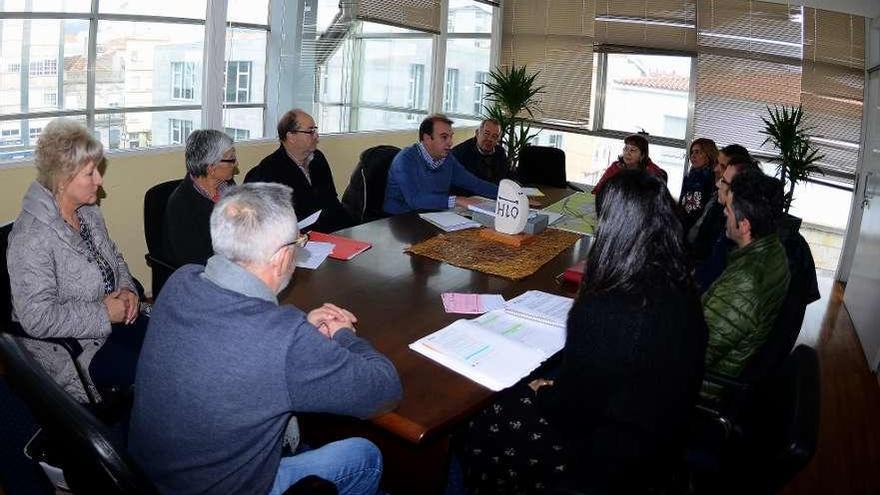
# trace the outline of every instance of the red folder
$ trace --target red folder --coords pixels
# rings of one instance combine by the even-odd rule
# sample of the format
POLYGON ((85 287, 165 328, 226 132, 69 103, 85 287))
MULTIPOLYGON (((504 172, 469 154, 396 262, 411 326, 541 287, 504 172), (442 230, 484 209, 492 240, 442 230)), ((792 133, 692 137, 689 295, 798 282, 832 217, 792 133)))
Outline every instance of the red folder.
POLYGON ((310 241, 333 243, 334 247, 329 257, 340 260, 349 260, 371 247, 371 243, 360 241, 345 237, 332 235, 314 231, 309 232, 310 241))
POLYGON ((580 261, 574 265, 566 269, 563 275, 563 281, 567 283, 577 284, 579 285, 582 281, 585 268, 586 259, 580 261))

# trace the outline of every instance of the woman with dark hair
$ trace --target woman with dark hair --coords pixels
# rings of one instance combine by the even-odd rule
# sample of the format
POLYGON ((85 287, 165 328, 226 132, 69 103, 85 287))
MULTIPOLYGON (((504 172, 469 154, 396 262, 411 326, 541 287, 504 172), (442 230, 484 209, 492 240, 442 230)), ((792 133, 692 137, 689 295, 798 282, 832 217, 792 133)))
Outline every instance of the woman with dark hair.
POLYGON ((649 143, 645 136, 639 134, 636 134, 625 137, 624 141, 625 145, 622 154, 617 157, 619 158, 607 168, 598 182, 591 190, 596 197, 597 208, 601 202, 601 194, 606 182, 622 170, 633 169, 643 170, 654 176, 660 178, 665 183, 668 178, 668 174, 651 160, 649 156, 649 143))
POLYGON ((461 451, 466 483, 477 493, 537 493, 564 480, 582 490, 595 489, 602 493, 640 493, 664 485, 681 457, 689 421, 702 379, 708 332, 683 248, 681 226, 675 212, 675 203, 662 181, 642 171, 622 171, 607 182, 595 242, 588 257, 583 284, 568 318, 566 343, 558 370, 536 372, 542 377, 512 388, 471 423, 461 451))
POLYGON ((679 200, 683 215, 682 222, 686 234, 691 226, 699 219, 706 207, 710 204, 717 179, 714 173, 718 159, 718 150, 716 144, 711 139, 703 138, 698 138, 691 143, 689 151, 690 167, 684 179, 679 200))

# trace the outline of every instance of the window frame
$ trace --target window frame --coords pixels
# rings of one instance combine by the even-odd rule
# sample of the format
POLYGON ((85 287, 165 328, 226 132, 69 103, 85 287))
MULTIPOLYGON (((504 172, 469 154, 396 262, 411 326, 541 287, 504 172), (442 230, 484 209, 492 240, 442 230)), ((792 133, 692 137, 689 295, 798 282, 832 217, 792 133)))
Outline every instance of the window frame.
MULTIPOLYGON (((30 104, 28 111, 0 115, 0 123, 18 120, 21 142, 12 151, 20 151, 20 157, 8 159, 0 157, 0 169, 16 166, 33 161, 33 139, 29 130, 31 120, 64 117, 85 117, 85 126, 93 132, 97 132, 99 117, 106 115, 151 112, 198 110, 202 112, 201 125, 206 128, 222 128, 223 112, 229 108, 261 108, 264 116, 268 113, 267 88, 263 87, 263 102, 225 103, 222 96, 214 105, 205 97, 205 80, 212 77, 219 78, 222 73, 215 76, 208 73, 209 61, 217 58, 224 59, 226 32, 235 29, 249 29, 267 32, 267 57, 271 33, 268 14, 266 24, 255 24, 239 22, 226 22, 226 1, 207 0, 206 5, 206 15, 204 19, 134 14, 112 14, 99 12, 99 0, 92 0, 90 11, 84 12, 0 11, 0 21, 17 19, 24 20, 75 20, 88 21, 88 42, 86 50, 87 70, 84 108, 68 110, 34 111, 30 109, 41 105, 30 104), (193 84, 192 98, 169 98, 184 104, 116 107, 96 107, 96 90, 97 82, 95 71, 99 23, 109 21, 136 22, 204 26, 204 51, 202 59, 202 75, 203 94, 200 102, 195 102, 196 72, 190 74, 193 84), (209 32, 211 26, 218 26, 218 30, 213 39, 209 32)), ((59 61, 50 58, 48 64, 42 59, 29 61, 27 70, 50 71, 54 63, 54 71, 46 75, 58 75, 59 61)), ((157 145, 141 148, 108 149, 107 153, 149 153, 172 147, 180 147, 182 144, 157 145)), ((14 65, 17 73, 24 69, 17 60, 1 69, 5 72, 12 73, 9 69, 14 65)), ((249 78, 248 100, 253 94, 253 71, 249 78)), ((264 87, 269 85, 268 62, 264 79, 264 87)), ((264 121, 263 135, 269 129, 264 121)), ((58 101, 62 101, 62 93, 59 88, 58 101)), ((173 97, 173 81, 169 81, 172 87, 171 93, 173 97)), ((256 140, 272 138, 267 136, 256 140)), ((217 91, 225 90, 221 86, 217 91)))

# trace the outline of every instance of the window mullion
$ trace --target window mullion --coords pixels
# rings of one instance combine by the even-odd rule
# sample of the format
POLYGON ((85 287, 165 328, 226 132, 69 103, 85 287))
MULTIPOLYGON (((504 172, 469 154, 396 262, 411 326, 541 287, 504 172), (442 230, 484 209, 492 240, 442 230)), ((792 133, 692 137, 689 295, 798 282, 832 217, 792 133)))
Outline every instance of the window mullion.
POLYGON ((96 76, 97 40, 98 24, 99 0, 92 0, 91 5, 91 15, 89 23, 89 31, 87 55, 86 100, 86 125, 93 133, 97 134, 95 118, 96 94, 96 76))
POLYGON ((431 90, 429 100, 429 113, 440 113, 443 108, 443 99, 445 91, 446 53, 448 34, 448 20, 449 0, 441 0, 441 17, 440 34, 432 36, 433 44, 433 50, 432 77, 431 90))
POLYGON ((202 111, 202 128, 211 129, 221 129, 223 120, 224 82, 226 32, 227 0, 208 0, 206 5, 207 9, 206 18, 201 95, 202 111))

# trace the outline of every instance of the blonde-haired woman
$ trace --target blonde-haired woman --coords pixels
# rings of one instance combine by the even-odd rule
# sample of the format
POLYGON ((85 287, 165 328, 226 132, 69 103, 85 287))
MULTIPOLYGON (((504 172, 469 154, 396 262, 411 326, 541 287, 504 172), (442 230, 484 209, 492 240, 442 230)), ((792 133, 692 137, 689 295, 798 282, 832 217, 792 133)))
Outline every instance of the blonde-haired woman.
POLYGON ((46 126, 36 146, 35 155, 37 177, 24 196, 21 211, 10 234, 7 261, 12 291, 13 319, 21 325, 24 334, 23 343, 53 378, 78 401, 85 402, 88 397, 69 354, 63 348, 45 339, 76 338, 84 349, 77 359, 88 369, 87 386, 126 388, 133 383, 134 371, 147 319, 139 317, 139 301, 135 283, 123 258, 110 238, 97 201, 102 178, 99 168, 104 158, 102 145, 78 122, 57 118, 46 126))

